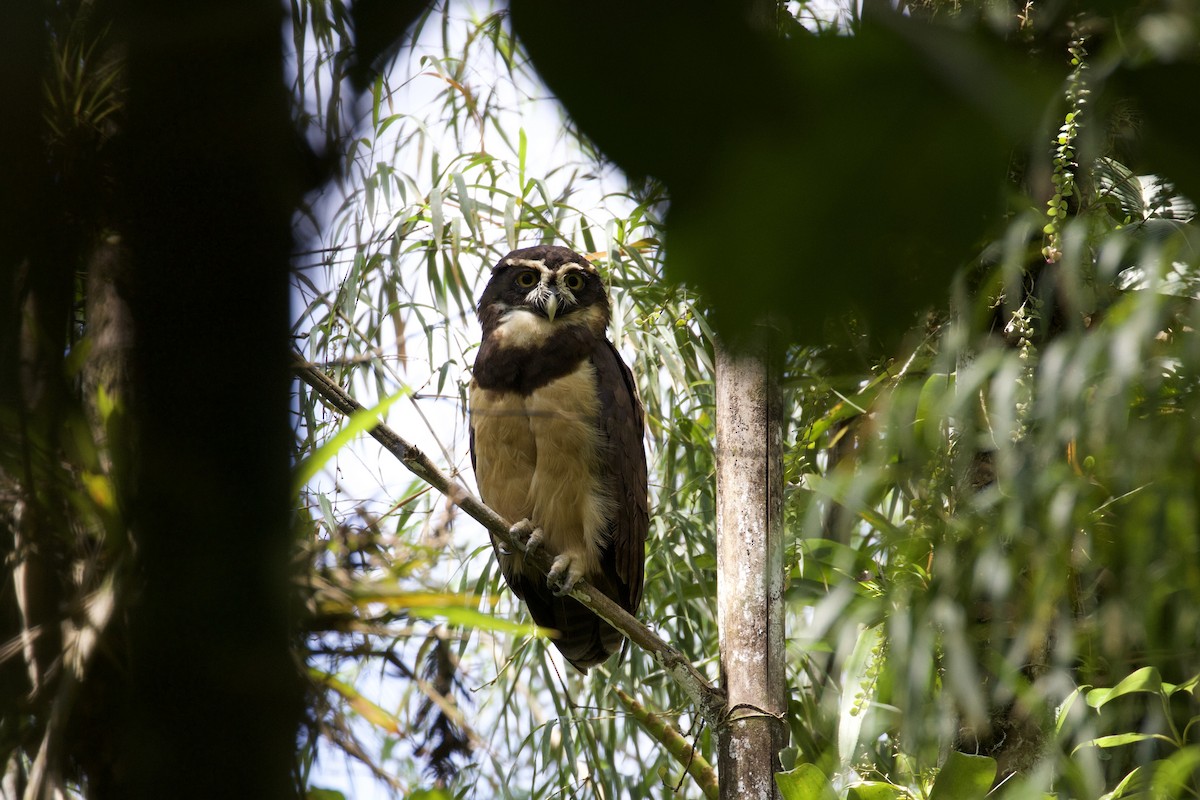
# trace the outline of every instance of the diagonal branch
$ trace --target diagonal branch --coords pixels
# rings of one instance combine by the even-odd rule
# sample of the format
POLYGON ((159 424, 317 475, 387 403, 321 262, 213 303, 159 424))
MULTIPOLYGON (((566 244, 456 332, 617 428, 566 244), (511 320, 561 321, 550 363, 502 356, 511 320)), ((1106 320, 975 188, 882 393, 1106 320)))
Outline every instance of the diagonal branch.
MULTIPOLYGON (((611 624, 652 657, 676 682, 692 700, 701 716, 714 730, 720 728, 726 716, 724 695, 696 670, 688 658, 608 597, 581 579, 569 594, 611 624)), ((553 557, 542 548, 528 554, 523 543, 510 532, 511 524, 443 472, 419 449, 406 441, 385 425, 379 423, 369 431, 371 435, 413 473, 446 496, 507 546, 525 553, 525 563, 534 565, 543 575, 548 574, 553 557)), ((348 415, 364 408, 316 366, 294 353, 294 368, 300 379, 313 388, 328 406, 348 415)))

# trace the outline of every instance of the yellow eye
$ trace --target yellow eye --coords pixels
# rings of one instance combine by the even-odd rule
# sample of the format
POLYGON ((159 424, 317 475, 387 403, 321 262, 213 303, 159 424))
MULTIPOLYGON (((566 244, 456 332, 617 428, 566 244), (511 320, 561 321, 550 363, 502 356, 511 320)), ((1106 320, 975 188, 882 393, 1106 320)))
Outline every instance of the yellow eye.
POLYGON ((537 284, 538 278, 532 271, 527 271, 518 274, 516 278, 516 286, 523 288, 531 288, 537 284))
POLYGON ((585 282, 583 276, 577 272, 571 272, 566 275, 563 280, 563 284, 568 290, 577 291, 583 287, 585 282))

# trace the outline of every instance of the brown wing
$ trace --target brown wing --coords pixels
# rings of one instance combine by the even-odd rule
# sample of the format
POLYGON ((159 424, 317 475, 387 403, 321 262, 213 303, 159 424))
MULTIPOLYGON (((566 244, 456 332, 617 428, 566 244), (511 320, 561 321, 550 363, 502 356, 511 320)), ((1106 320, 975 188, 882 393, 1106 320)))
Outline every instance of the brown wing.
POLYGON ((632 373, 610 341, 601 339, 593 352, 592 361, 597 373, 601 410, 601 423, 608 442, 608 487, 616 505, 603 562, 607 576, 619 590, 616 600, 632 613, 637 611, 643 593, 645 541, 649 525, 647 466, 643 441, 644 429, 643 412, 632 373))
MULTIPOLYGON (((643 439, 643 416, 632 374, 610 342, 601 338, 594 348, 591 359, 596 372, 596 387, 600 402, 599 433, 605 441, 605 486, 614 503, 614 514, 607 531, 607 544, 601 556, 601 574, 587 576, 590 582, 633 614, 642 598, 645 539, 648 527, 647 471, 643 439)), ((621 647, 622 635, 572 598, 553 595, 543 576, 516 570, 511 559, 502 555, 500 545, 492 540, 505 579, 513 593, 523 600, 536 624, 559 631, 554 644, 574 667, 583 672, 607 659, 621 647)), ((476 466, 475 425, 470 426, 471 465, 476 466)), ((482 499, 488 502, 488 489, 480 484, 482 499)))
MULTIPOLYGON (((601 574, 587 576, 591 584, 634 614, 642 601, 645 540, 649 524, 647 488, 647 469, 643 439, 643 414, 631 372, 608 339, 600 339, 594 348, 591 359, 596 372, 596 386, 600 404, 599 432, 605 440, 605 486, 614 503, 614 511, 607 530, 607 543, 601 555, 601 574)), ((535 622, 559 630, 555 645, 572 665, 582 672, 606 660, 622 646, 623 635, 570 597, 555 597, 541 580, 531 581, 524 575, 514 575, 509 582, 515 593, 523 597, 535 622)))

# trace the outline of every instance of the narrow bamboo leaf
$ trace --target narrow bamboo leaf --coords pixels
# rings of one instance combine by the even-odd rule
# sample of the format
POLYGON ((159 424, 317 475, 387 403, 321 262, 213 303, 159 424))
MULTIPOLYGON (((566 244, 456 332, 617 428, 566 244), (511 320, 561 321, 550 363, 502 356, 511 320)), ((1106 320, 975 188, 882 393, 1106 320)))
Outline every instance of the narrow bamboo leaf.
POLYGON ((519 623, 469 608, 447 606, 445 607, 420 607, 407 609, 409 616, 425 619, 443 619, 451 624, 470 629, 505 633, 518 636, 538 636, 546 638, 550 637, 551 631, 531 625, 519 623))
POLYGON ((375 603, 382 603, 401 608, 443 608, 447 607, 466 608, 476 608, 480 599, 475 595, 444 592, 404 591, 393 587, 368 586, 353 589, 350 596, 353 604, 359 606, 375 603))
POLYGON ((317 496, 317 502, 324 521, 329 531, 337 530, 338 524, 331 502, 326 494, 322 493, 317 496))
POLYGON ((323 609, 335 611, 348 611, 351 607, 364 608, 374 605, 382 605, 395 612, 402 612, 411 617, 425 619, 440 619, 462 627, 526 636, 550 636, 552 632, 535 626, 515 622, 481 611, 477 608, 480 598, 476 595, 465 593, 445 593, 418 591, 406 591, 384 586, 368 586, 351 591, 347 603, 331 602, 323 603, 323 609))
MULTIPOLYGON (((353 318, 358 296, 358 291, 361 280, 362 269, 365 263, 365 255, 360 251, 355 254, 350 272, 342 286, 340 302, 342 313, 348 318, 353 318)), ((368 185, 365 190, 369 201, 373 190, 368 185)))
POLYGON ((406 388, 385 399, 371 409, 365 409, 351 415, 341 430, 296 467, 293 484, 293 492, 298 493, 342 447, 358 435, 375 427, 379 420, 396 401, 410 392, 406 388))
POLYGON ((516 249, 518 240, 516 229, 516 209, 517 199, 510 196, 505 204, 504 217, 504 226, 506 237, 506 242, 509 249, 516 249))
POLYGON ((437 187, 433 187, 430 191, 429 200, 430 220, 435 249, 440 249, 442 245, 444 219, 441 190, 437 187))
POLYGON ((402 734, 402 725, 397 717, 363 696, 351 685, 333 675, 321 671, 310 667, 309 672, 311 677, 338 693, 348 702, 351 707, 370 723, 390 733, 397 735, 402 734))
POLYGON ((518 159, 518 186, 525 186, 526 163, 527 149, 527 138, 525 130, 522 126, 519 130, 518 159))
POLYGON ((453 178, 461 212, 466 223, 472 234, 479 235, 476 224, 477 218, 477 214, 471 197, 464 178, 461 172, 454 172, 453 178))
POLYGON ((936 777, 928 800, 982 800, 988 793, 995 778, 997 768, 996 761, 990 757, 970 755, 952 751, 936 777))
POLYGON ((1171 744, 1176 744, 1173 740, 1165 735, 1131 732, 1126 733, 1099 737, 1089 740, 1076 747, 1073 753, 1087 746, 1093 746, 1101 748, 1111 748, 1151 740, 1159 740, 1171 744))
POLYGON ((776 773, 775 778, 784 800, 837 800, 837 795, 828 779, 820 769, 812 764, 802 764, 794 770, 776 773))
POLYGON ((839 701, 838 732, 838 754, 843 770, 852 764, 859 740, 861 729, 874 693, 874 681, 868 677, 868 671, 881 637, 881 630, 877 627, 863 629, 853 650, 845 665, 842 676, 842 691, 839 701))
POLYGON ((594 239, 591 228, 585 216, 580 216, 580 231, 586 248, 588 252, 595 252, 596 248, 594 239))
POLYGON ((370 176, 364 182, 364 196, 366 211, 366 219, 373 219, 375 215, 377 179, 375 176, 370 176))

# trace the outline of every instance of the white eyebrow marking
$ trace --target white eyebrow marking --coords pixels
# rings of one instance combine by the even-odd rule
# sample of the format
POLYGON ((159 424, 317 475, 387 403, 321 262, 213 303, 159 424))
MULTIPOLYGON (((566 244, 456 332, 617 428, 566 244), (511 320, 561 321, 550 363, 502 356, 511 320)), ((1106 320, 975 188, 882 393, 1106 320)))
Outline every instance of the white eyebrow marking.
POLYGON ((505 260, 505 265, 532 267, 545 271, 545 260, 537 259, 510 258, 505 260))
MULTIPOLYGON (((504 265, 531 267, 547 272, 544 259, 509 258, 504 261, 504 265)), ((574 262, 566 262, 558 269, 563 270, 569 267, 574 267, 589 272, 594 273, 598 272, 597 268, 589 262, 580 263, 574 262)))

